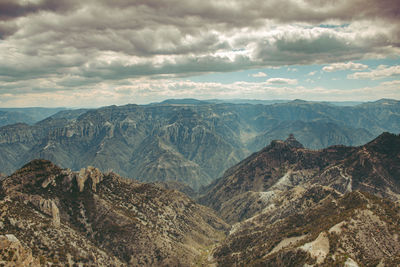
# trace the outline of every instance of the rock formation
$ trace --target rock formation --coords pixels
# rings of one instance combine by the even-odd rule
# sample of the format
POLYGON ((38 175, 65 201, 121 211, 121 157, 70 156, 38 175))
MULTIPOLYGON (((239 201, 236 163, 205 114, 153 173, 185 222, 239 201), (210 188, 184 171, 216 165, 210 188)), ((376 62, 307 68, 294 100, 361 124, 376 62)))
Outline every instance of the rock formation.
POLYGON ((18 266, 35 267, 39 267, 40 263, 38 259, 34 258, 30 249, 29 248, 25 248, 15 236, 11 234, 5 235, 0 235, 0 262, 1 266, 18 266))
MULTIPOLYGON (((39 259, 41 264, 70 265, 76 264, 110 266, 188 266, 195 262, 207 262, 205 255, 208 246, 212 245, 222 238, 228 226, 206 207, 200 206, 180 192, 173 190, 167 190, 155 185, 145 184, 122 178, 112 172, 104 174, 95 168, 89 167, 78 172, 62 169, 48 161, 42 160, 34 160, 1 182, 0 221, 0 234, 7 235, 12 234, 16 236, 23 246, 28 247, 32 250, 33 257, 39 259)), ((4 255, 3 260, 8 261, 4 255)))

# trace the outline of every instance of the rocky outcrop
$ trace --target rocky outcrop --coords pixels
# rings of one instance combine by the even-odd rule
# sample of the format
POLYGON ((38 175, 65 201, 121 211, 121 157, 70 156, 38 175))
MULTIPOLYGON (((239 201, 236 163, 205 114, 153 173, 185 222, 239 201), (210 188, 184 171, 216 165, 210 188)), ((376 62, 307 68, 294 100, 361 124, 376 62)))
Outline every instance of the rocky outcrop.
POLYGON ((290 135, 289 133, 289 137, 283 142, 291 147, 298 148, 304 148, 304 147, 299 141, 298 142, 294 136, 295 135, 291 133, 290 135))
POLYGON ((18 266, 35 267, 39 267, 40 263, 38 259, 34 258, 30 249, 24 247, 20 242, 14 235, 10 234, 0 235, 0 264, 3 266, 18 266))
POLYGON ((209 209, 199 205, 185 195, 177 191, 164 189, 158 186, 125 179, 111 172, 104 174, 95 168, 89 167, 78 172, 60 168, 46 160, 34 160, 1 182, 0 199, 0 234, 14 234, 24 246, 31 248, 33 257, 39 258, 42 265, 75 265, 124 266, 189 266, 195 262, 207 263, 207 248, 219 241, 229 227, 209 209))
MULTIPOLYGON (((266 211, 239 224, 234 226, 234 231, 214 250, 214 257, 221 266, 302 266, 306 265, 319 266, 345 266, 353 262, 360 266, 397 266, 400 262, 400 247, 397 234, 400 229, 400 224, 395 222, 400 218, 397 210, 399 206, 390 201, 378 198, 369 194, 356 191, 338 196, 328 195, 313 203, 308 203, 308 207, 300 212, 293 211, 280 219, 271 222, 269 216, 274 213, 266 211)), ((295 204, 289 204, 289 208, 296 208, 295 204)), ((282 197, 280 201, 289 201, 282 197)))
POLYGON ((83 192, 84 191, 85 183, 88 182, 91 184, 91 188, 95 193, 96 191, 96 185, 102 181, 104 177, 104 176, 98 169, 91 166, 87 167, 89 168, 82 168, 79 172, 79 173, 75 175, 75 178, 78 186, 79 192, 83 192))

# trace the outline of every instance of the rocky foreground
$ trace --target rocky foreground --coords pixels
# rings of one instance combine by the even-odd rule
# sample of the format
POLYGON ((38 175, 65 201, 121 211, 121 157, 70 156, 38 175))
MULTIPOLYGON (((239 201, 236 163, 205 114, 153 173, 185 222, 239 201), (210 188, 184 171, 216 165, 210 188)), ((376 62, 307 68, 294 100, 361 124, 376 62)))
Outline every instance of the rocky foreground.
POLYGON ((182 193, 163 189, 158 186, 140 183, 122 178, 113 173, 104 174, 94 168, 86 168, 77 173, 57 167, 49 161, 35 160, 1 182, 0 221, 0 248, 2 260, 23 266, 52 265, 71 265, 80 264, 94 266, 189 266, 198 261, 202 261, 207 249, 223 237, 228 226, 209 209, 199 205, 182 193))
POLYGON ((205 196, 200 201, 216 210, 223 219, 232 224, 232 228, 227 238, 216 247, 213 256, 221 266, 398 266, 400 262, 400 135, 385 133, 364 146, 356 147, 336 146, 317 151, 306 149, 291 136, 285 141, 275 141, 265 148, 227 171, 223 177, 210 186, 205 196))

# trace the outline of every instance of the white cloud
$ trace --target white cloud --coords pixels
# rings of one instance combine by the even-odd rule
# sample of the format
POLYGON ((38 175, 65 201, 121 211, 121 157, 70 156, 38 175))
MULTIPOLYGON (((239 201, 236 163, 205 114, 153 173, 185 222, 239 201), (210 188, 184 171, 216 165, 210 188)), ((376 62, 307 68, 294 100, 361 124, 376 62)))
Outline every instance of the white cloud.
POLYGON ((374 80, 381 79, 394 76, 400 75, 400 65, 394 65, 396 66, 386 67, 380 66, 377 68, 368 72, 357 72, 347 76, 350 79, 370 79, 374 80))
POLYGON ((316 71, 311 71, 313 72, 309 72, 308 74, 309 76, 313 76, 318 72, 316 71))
POLYGON ((282 99, 329 100, 333 101, 352 100, 356 99, 360 101, 375 100, 382 98, 389 98, 400 99, 399 81, 390 83, 386 82, 374 87, 369 87, 353 89, 328 89, 323 87, 297 86, 281 84, 277 86, 268 82, 236 82, 227 84, 215 82, 195 82, 188 80, 164 79, 154 80, 142 78, 140 79, 130 79, 110 85, 109 83, 101 82, 94 86, 90 86, 79 88, 73 90, 57 91, 50 90, 55 85, 51 83, 46 85, 48 90, 36 92, 27 87, 24 95, 20 94, 0 93, 0 105, 4 107, 27 106, 33 106, 37 105, 53 107, 63 106, 72 107, 95 107, 114 104, 119 105, 131 103, 137 103, 142 104, 157 101, 161 101, 170 97, 183 98, 192 97, 200 99, 210 99, 214 98, 225 99, 235 98, 282 99))
POLYGON ((253 74, 250 76, 257 78, 263 77, 267 77, 267 74, 263 72, 260 72, 253 74))
POLYGON ((400 80, 395 80, 391 81, 383 82, 380 84, 383 86, 400 86, 400 80))
POLYGON ((282 84, 294 85, 298 83, 297 79, 280 78, 271 78, 266 81, 266 84, 272 85, 275 84, 275 85, 282 84))
POLYGON ((351 62, 346 62, 348 63, 334 63, 324 67, 323 68, 322 70, 326 72, 331 72, 345 70, 363 70, 368 68, 368 66, 364 64, 351 62))

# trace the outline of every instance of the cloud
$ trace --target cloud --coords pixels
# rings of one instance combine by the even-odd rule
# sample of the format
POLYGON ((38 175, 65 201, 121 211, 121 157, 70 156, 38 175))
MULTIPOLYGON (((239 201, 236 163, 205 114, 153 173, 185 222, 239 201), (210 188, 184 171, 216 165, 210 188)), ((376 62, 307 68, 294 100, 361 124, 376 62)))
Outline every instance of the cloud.
POLYGON ((54 1, 50 0, 36 1, 24 1, 6 0, 2 0, 0 3, 0 20, 12 20, 10 19, 26 16, 30 14, 44 11, 62 13, 72 10, 78 6, 79 1, 71 0, 60 0, 54 1))
POLYGON ((313 76, 318 72, 316 71, 311 71, 313 72, 309 72, 308 74, 309 76, 313 76))
POLYGON ((400 86, 400 80, 392 80, 394 81, 389 81, 381 83, 382 86, 400 86))
POLYGON ((281 84, 294 85, 298 83, 297 79, 280 78, 271 78, 266 81, 266 84, 270 85, 271 84, 277 85, 281 84))
POLYGON ((328 66, 323 67, 322 70, 326 72, 332 72, 344 70, 363 70, 368 68, 368 66, 364 64, 351 62, 346 62, 348 63, 335 63, 331 64, 328 66))
POLYGON ((400 12, 397 0, 351 0, 347 1, 295 0, 248 1, 236 0, 219 1, 205 0, 145 0, 89 0, 85 1, 71 0, 0 0, 0 83, 4 85, 0 90, 13 94, 24 94, 29 87, 22 81, 28 81, 34 90, 32 94, 53 90, 58 92, 72 90, 83 90, 100 84, 107 88, 122 80, 147 78, 151 80, 170 78, 179 78, 211 73, 298 65, 339 63, 372 58, 381 58, 400 54, 400 23, 398 19, 400 12), (22 88, 10 89, 20 83, 22 88), (45 81, 52 83, 54 87, 47 86, 45 81))
POLYGON ((250 76, 257 78, 263 77, 267 77, 267 74, 263 72, 260 72, 253 74, 250 76))
POLYGON ((379 66, 375 69, 368 72, 357 72, 347 76, 350 79, 370 79, 374 80, 381 79, 394 76, 400 75, 400 65, 394 65, 396 66, 387 67, 383 66, 379 66))
POLYGON ((195 82, 187 80, 167 79, 151 80, 143 78, 139 79, 129 79, 110 83, 100 82, 93 86, 80 87, 73 90, 63 90, 60 86, 57 91, 50 89, 57 83, 43 81, 43 86, 46 90, 35 91, 30 88, 27 81, 24 94, 14 94, 0 91, 0 105, 4 107, 27 106, 43 106, 56 107, 60 106, 75 107, 95 107, 115 104, 120 105, 131 103, 146 103, 163 100, 172 96, 179 98, 194 97, 200 99, 207 99, 218 98, 222 99, 243 98, 272 99, 295 99, 337 101, 347 101, 356 99, 360 101, 368 101, 383 98, 389 98, 400 99, 400 94, 397 83, 388 84, 384 83, 374 87, 366 87, 346 90, 342 89, 328 89, 323 87, 283 86, 272 85, 267 82, 236 82, 232 83, 204 82, 195 82))

